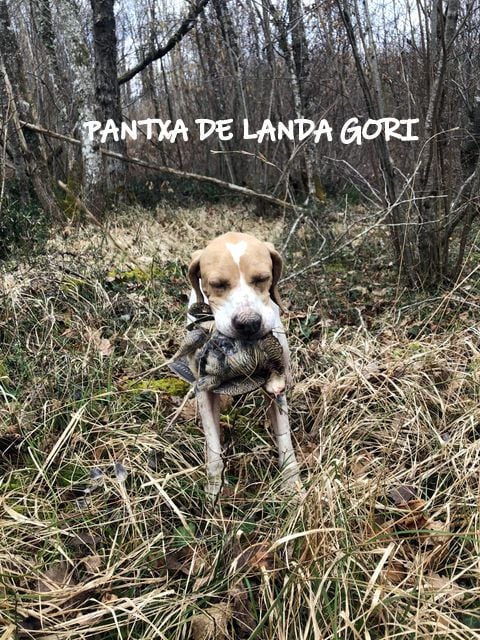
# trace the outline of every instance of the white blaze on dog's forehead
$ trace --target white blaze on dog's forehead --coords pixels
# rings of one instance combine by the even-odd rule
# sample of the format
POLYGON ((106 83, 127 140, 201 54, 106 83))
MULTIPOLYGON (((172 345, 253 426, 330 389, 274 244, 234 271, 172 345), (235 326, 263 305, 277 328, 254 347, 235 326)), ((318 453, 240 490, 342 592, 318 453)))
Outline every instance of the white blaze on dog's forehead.
POLYGON ((233 258, 234 262, 239 266, 240 262, 240 257, 244 254, 246 250, 246 246, 247 246, 245 241, 241 241, 237 243, 227 243, 226 245, 233 258))

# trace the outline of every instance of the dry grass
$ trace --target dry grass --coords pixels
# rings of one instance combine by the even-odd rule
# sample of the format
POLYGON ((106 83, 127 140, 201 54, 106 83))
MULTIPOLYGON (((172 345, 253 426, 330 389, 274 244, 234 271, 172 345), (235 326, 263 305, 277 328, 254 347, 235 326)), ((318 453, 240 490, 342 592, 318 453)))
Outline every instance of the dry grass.
MULTIPOLYGON (((141 638, 188 639, 255 638, 267 640, 480 638, 479 486, 480 478, 480 339, 469 315, 442 317, 445 305, 437 298, 423 322, 415 315, 417 338, 409 337, 409 316, 386 312, 371 327, 343 327, 313 311, 313 305, 290 309, 289 326, 296 381, 289 399, 306 493, 300 500, 278 493, 275 449, 260 398, 253 394, 224 408, 229 484, 214 510, 205 499, 203 442, 192 399, 182 400, 186 388, 172 379, 162 365, 181 339, 184 308, 185 265, 189 252, 209 236, 232 227, 271 237, 282 233, 281 221, 259 220, 240 207, 235 211, 206 210, 171 212, 134 212, 111 225, 111 234, 129 250, 123 254, 90 228, 51 243, 47 255, 28 267, 20 265, 3 274, 0 314, 0 441, 2 469, 0 515, 0 638, 141 638)), ((311 281, 312 297, 319 284, 311 281)))

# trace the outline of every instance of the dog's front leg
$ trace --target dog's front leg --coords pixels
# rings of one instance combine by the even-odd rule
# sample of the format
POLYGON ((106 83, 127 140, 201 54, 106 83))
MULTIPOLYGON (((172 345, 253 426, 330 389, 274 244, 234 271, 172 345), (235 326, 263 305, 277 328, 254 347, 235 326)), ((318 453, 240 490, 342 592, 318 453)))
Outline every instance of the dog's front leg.
POLYGON ((220 491, 222 484, 223 467, 222 450, 220 439, 220 421, 219 396, 209 391, 202 391, 197 394, 198 405, 201 421, 205 436, 207 450, 206 454, 207 468, 207 485, 206 492, 214 499, 220 491))
POLYGON ((272 400, 268 408, 269 417, 275 434, 278 450, 279 465, 283 479, 283 485, 285 489, 290 490, 299 485, 300 481, 298 465, 295 454, 292 441, 288 415, 288 407, 285 394, 281 394, 274 400, 272 400))

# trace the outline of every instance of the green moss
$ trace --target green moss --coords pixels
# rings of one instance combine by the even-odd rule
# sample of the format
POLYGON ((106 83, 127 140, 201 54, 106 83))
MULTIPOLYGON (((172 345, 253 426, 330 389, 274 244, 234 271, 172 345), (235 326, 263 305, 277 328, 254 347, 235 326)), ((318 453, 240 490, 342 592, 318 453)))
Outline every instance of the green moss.
POLYGON ((81 42, 77 40, 75 43, 73 55, 77 66, 81 67, 90 68, 90 54, 89 50, 87 46, 81 42))
POLYGON ((417 342, 410 342, 407 346, 408 351, 413 352, 419 352, 424 350, 424 346, 421 343, 417 342))
POLYGON ((172 377, 167 378, 142 380, 141 382, 132 382, 127 384, 129 390, 136 392, 153 391, 159 391, 171 396, 183 396, 188 392, 190 385, 182 380, 172 377))
POLYGON ((347 266, 341 262, 336 261, 338 262, 333 262, 325 264, 324 268, 326 273, 343 273, 347 271, 347 266))
POLYGON ((78 170, 74 169, 68 176, 66 181, 67 191, 65 192, 61 191, 62 197, 58 199, 60 207, 72 223, 80 217, 79 213, 77 197, 81 190, 81 181, 78 175, 78 170))
MULTIPOLYGON (((472 372, 470 373, 475 373, 480 370, 480 357, 474 357, 470 362, 467 367, 467 371, 472 372)), ((1 376, 1 361, 0 363, 0 378, 1 376)))
POLYGON ((151 266, 144 268, 137 266, 132 269, 125 270, 114 268, 108 271, 106 275, 107 281, 111 282, 140 284, 154 281, 158 281, 165 284, 169 284, 178 277, 183 277, 182 272, 177 263, 171 261, 164 264, 160 267, 153 264, 151 266))
POLYGON ((3 360, 0 360, 0 379, 3 378, 9 378, 9 374, 7 366, 3 360))
POLYGON ((414 353, 420 353, 425 351, 426 346, 419 342, 413 341, 408 343, 403 346, 394 348, 391 354, 398 358, 402 359, 410 356, 414 353))
POLYGON ((85 281, 79 278, 75 278, 68 275, 62 282, 60 286, 62 292, 67 293, 78 290, 82 285, 86 284, 85 281))
POLYGON ((67 464, 60 469, 57 476, 57 483, 61 486, 65 487, 85 479, 85 470, 81 469, 78 465, 72 464, 67 464))
POLYGON ((122 271, 115 269, 110 270, 107 275, 108 279, 124 282, 143 283, 148 282, 154 279, 161 279, 166 277, 167 273, 163 270, 157 267, 153 267, 150 269, 146 270, 139 267, 133 269, 122 271))

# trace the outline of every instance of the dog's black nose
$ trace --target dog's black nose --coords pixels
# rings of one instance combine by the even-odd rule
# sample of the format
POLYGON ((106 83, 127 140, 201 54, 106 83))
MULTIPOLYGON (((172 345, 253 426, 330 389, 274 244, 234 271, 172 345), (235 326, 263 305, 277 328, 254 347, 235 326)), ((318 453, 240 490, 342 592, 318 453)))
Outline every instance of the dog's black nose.
POLYGON ((262 321, 260 314, 253 312, 245 313, 247 312, 242 312, 234 316, 232 323, 235 330, 240 337, 252 337, 260 330, 262 321))

